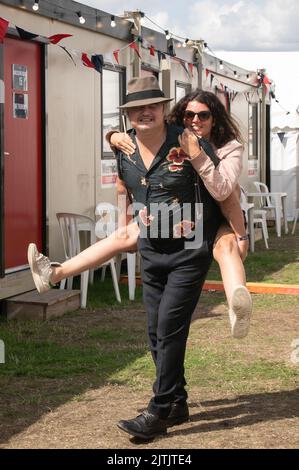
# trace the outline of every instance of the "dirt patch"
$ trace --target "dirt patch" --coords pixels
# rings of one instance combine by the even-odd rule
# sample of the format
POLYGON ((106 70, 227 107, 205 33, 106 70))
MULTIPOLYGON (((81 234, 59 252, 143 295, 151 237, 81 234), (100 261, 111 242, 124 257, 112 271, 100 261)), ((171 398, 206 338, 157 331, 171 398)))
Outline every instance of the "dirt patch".
MULTIPOLYGON (((0 405, 1 417, 1 448, 85 448, 118 449, 144 448, 151 449, 248 448, 299 448, 299 388, 298 374, 283 381, 283 377, 257 379, 253 377, 251 386, 243 393, 234 389, 234 383, 194 384, 193 377, 187 377, 192 384, 189 391, 190 421, 183 425, 170 428, 167 435, 149 442, 137 442, 117 428, 116 424, 119 420, 133 417, 146 407, 151 394, 151 385, 148 377, 140 384, 135 387, 104 382, 91 375, 64 379, 56 379, 16 377, 1 377, 2 398, 0 405)), ((274 301, 278 309, 274 309, 272 304, 264 303, 257 297, 250 335, 242 341, 235 341, 230 338, 226 304, 219 294, 205 294, 194 315, 188 346, 193 351, 199 346, 211 354, 222 350, 231 352, 232 363, 237 360, 244 364, 259 360, 283 364, 297 371, 299 364, 290 365, 291 343, 294 338, 299 338, 297 309, 285 300, 274 301)), ((99 329, 108 325, 116 327, 125 318, 124 330, 145 336, 145 316, 142 306, 135 309, 106 311, 93 311, 70 315, 60 319, 55 338, 58 343, 65 341, 81 343, 88 340, 87 332, 93 327, 99 329)), ((41 326, 40 337, 48 337, 41 326)))
POLYGON ((271 392, 241 396, 212 394, 213 396, 202 393, 200 389, 193 389, 190 395, 190 411, 191 417, 189 422, 169 429, 166 437, 157 438, 151 442, 138 442, 121 431, 116 426, 117 420, 130 418, 143 409, 148 399, 147 395, 131 388, 115 386, 106 386, 99 389, 90 391, 81 396, 79 400, 66 403, 55 410, 43 415, 38 421, 19 434, 10 439, 2 448, 85 448, 120 449, 141 447, 151 449, 233 448, 298 448, 298 390, 271 392), (107 397, 109 397, 109 406, 107 406, 107 397))

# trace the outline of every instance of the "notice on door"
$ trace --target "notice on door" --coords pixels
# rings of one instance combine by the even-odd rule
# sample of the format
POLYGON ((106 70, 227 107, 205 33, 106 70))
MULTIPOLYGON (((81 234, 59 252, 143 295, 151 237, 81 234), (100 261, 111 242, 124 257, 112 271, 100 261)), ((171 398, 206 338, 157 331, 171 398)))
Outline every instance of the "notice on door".
POLYGON ((13 93, 13 117, 16 118, 27 119, 28 117, 28 95, 23 93, 13 93))
POLYGON ((23 65, 12 64, 12 87, 14 90, 23 91, 28 91, 28 75, 27 66, 23 65))

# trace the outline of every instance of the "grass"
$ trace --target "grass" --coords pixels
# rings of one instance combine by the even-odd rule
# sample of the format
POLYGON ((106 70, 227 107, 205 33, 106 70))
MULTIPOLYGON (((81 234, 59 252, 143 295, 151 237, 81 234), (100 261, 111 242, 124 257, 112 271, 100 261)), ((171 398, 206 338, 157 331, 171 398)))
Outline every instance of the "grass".
MULTIPOLYGON (((265 248, 263 240, 258 241, 255 245, 255 253, 249 253, 245 262, 245 266, 247 277, 247 281, 252 282, 278 283, 287 284, 299 284, 299 230, 297 229, 295 235, 284 235, 280 238, 277 237, 274 228, 269 228, 269 251, 265 248)), ((222 280, 217 262, 213 262, 212 266, 207 277, 211 280, 222 280)))
MULTIPOLYGON (((126 285, 120 286, 123 301, 120 306, 115 299, 111 279, 107 278, 103 284, 96 275, 95 284, 89 288, 88 310, 80 310, 46 322, 30 321, 6 321, 2 319, 0 323, 0 338, 5 342, 5 364, 0 364, 0 385, 2 396, 0 407, 0 417, 3 439, 27 426, 46 412, 68 401, 80 401, 86 391, 106 385, 122 385, 149 392, 155 374, 153 363, 147 347, 146 322, 142 300, 142 288, 137 286, 136 301, 128 301, 128 289, 126 285)), ((215 391, 225 393, 258 393, 267 390, 293 390, 298 384, 298 367, 291 364, 290 359, 292 339, 299 338, 297 311, 299 299, 295 296, 259 295, 254 296, 255 313, 251 334, 241 342, 232 341, 229 332, 224 293, 204 292, 191 327, 185 365, 187 380, 192 389, 197 387, 212 395, 215 391)), ((272 234, 270 240, 270 251, 263 249, 262 242, 258 242, 256 252, 247 256, 246 269, 250 281, 299 283, 298 231, 296 237, 284 236, 280 241, 272 234)), ((216 272, 214 267, 208 277, 216 280, 216 272)))

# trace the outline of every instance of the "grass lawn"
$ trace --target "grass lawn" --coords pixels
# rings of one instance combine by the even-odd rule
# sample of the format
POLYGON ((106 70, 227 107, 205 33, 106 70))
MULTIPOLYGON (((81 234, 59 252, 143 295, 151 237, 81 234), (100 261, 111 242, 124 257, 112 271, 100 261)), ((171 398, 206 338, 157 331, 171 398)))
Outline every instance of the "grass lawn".
MULTIPOLYGON (((107 279, 103 284, 98 280, 89 290, 88 308, 45 322, 0 321, 0 338, 5 344, 5 364, 0 364, 0 447, 9 448, 72 447, 125 448, 135 446, 114 424, 118 419, 136 415, 137 410, 144 408, 150 398, 154 369, 147 346, 145 313, 142 302, 141 287, 137 288, 136 302, 127 301, 127 285, 121 285, 122 306, 115 301, 111 280, 107 279)), ((254 312, 250 335, 242 341, 231 340, 224 293, 204 292, 194 314, 189 337, 185 365, 189 391, 191 422, 167 432, 169 437, 142 445, 151 448, 275 447, 292 448, 298 447, 299 389, 299 353, 296 357, 293 341, 299 339, 298 296, 254 295, 254 312)), ((249 281, 299 283, 298 231, 296 237, 284 236, 279 240, 271 234, 269 251, 264 250, 262 242, 258 242, 256 253, 249 254, 246 266, 249 281)), ((208 279, 216 279, 214 268, 208 279)))

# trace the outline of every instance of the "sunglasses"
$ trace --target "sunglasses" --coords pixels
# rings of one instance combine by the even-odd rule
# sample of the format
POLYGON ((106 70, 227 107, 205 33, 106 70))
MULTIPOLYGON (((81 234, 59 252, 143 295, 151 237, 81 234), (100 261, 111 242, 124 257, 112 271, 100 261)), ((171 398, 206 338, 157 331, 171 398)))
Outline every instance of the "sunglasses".
POLYGON ((184 118, 187 120, 192 120, 197 116, 200 121, 207 121, 211 116, 212 115, 210 111, 201 111, 196 113, 192 111, 188 110, 187 109, 184 113, 184 118))

